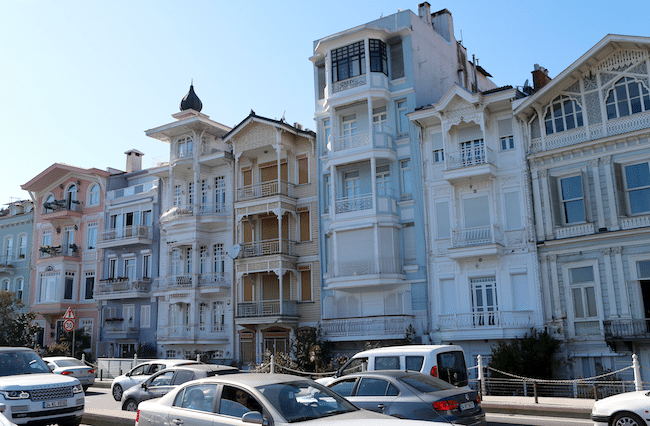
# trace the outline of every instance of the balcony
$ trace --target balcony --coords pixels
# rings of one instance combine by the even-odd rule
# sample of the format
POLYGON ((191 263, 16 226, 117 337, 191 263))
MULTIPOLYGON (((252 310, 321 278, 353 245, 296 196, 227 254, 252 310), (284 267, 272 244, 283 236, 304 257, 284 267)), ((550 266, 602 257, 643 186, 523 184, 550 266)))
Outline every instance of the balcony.
POLYGON ((635 216, 631 217, 621 217, 621 228, 624 230, 645 227, 650 227, 650 216, 635 216))
POLYGON ((554 234, 556 239, 561 239, 595 234, 595 227, 594 223, 583 223, 585 224, 571 225, 555 228, 554 234))
POLYGON ((283 255, 296 256, 296 243, 297 242, 285 239, 280 240, 278 239, 273 239, 261 241, 241 244, 240 258, 250 258, 271 255, 283 255))
POLYGON ((223 325, 171 325, 173 326, 158 327, 157 334, 157 340, 162 341, 195 342, 198 340, 204 340, 212 342, 223 342, 228 340, 228 333, 226 327, 223 325))
POLYGON ((328 157, 325 166, 327 169, 331 166, 337 166, 348 163, 367 160, 371 156, 388 159, 394 161, 396 158, 393 130, 384 125, 383 131, 363 132, 356 133, 346 136, 330 137, 323 149, 322 154, 328 157))
POLYGON ((39 247, 39 259, 53 258, 58 257, 64 256, 69 257, 79 257, 78 247, 74 244, 70 244, 67 248, 63 248, 61 245, 57 246, 43 246, 39 247))
POLYGON ((78 218, 82 216, 83 210, 81 203, 75 200, 64 199, 62 200, 57 200, 49 202, 45 202, 43 205, 44 209, 42 216, 43 220, 53 221, 71 218, 78 218))
POLYGON ((99 240, 97 244, 97 248, 104 248, 137 244, 151 244, 152 240, 152 226, 136 225, 122 228, 117 228, 105 230, 99 235, 99 240))
POLYGON ((138 333, 138 329, 135 325, 133 321, 125 321, 121 318, 113 318, 109 319, 106 319, 104 323, 104 330, 105 334, 114 336, 115 337, 127 337, 127 335, 134 335, 138 333))
POLYGON ((335 203, 335 213, 338 214, 353 212, 372 209, 374 208, 373 198, 372 194, 365 194, 354 197, 349 197, 337 198, 335 203))
POLYGON ((487 225, 478 227, 455 229, 452 230, 451 241, 451 246, 449 249, 449 254, 450 258, 455 259, 478 256, 493 256, 498 254, 499 250, 503 248, 503 235, 500 229, 494 225, 487 225))
POLYGON ((197 217, 202 218, 218 217, 227 215, 228 211, 225 202, 220 202, 218 203, 207 203, 195 205, 178 205, 174 206, 162 215, 160 219, 161 223, 164 223, 172 221, 176 219, 197 217))
POLYGON ((237 318, 266 317, 289 316, 298 317, 297 305, 296 301, 264 300, 263 301, 245 302, 241 302, 237 304, 237 318))
POLYGON ((608 341, 625 340, 650 340, 650 318, 644 319, 633 319, 607 320, 603 321, 605 339, 608 341))
POLYGON ((343 340, 354 340, 365 339, 369 336, 377 336, 377 338, 385 339, 404 338, 408 326, 413 324, 414 318, 412 315, 387 315, 380 316, 357 318, 331 319, 322 319, 322 328, 323 336, 328 339, 340 341, 343 340))
POLYGON ((467 148, 456 152, 445 153, 445 162, 446 166, 443 173, 444 179, 451 183, 456 183, 466 181, 472 178, 479 179, 483 179, 496 177, 497 168, 496 165, 496 154, 490 149, 484 146, 467 148))
POLYGON ((151 288, 151 281, 147 278, 130 280, 128 277, 117 277, 108 279, 100 280, 94 294, 95 300, 109 300, 133 298, 142 298, 149 297, 151 288))
POLYGON ((438 323, 440 331, 475 330, 479 330, 489 328, 509 328, 528 329, 534 325, 533 318, 533 311, 498 311, 476 312, 454 314, 438 315, 438 323))
POLYGON ((158 281, 158 290, 169 291, 169 290, 188 289, 196 287, 202 290, 218 292, 228 291, 231 286, 232 279, 229 274, 217 273, 209 273, 205 274, 201 274, 195 277, 191 274, 174 275, 166 277, 161 277, 158 281))
POLYGON ((0 273, 13 273, 16 267, 20 267, 21 263, 23 263, 27 261, 24 254, 20 258, 16 259, 11 256, 0 256, 0 273))
POLYGON ((295 198, 294 191, 295 185, 290 182, 273 180, 261 183, 245 186, 237 189, 237 200, 238 202, 258 199, 270 196, 284 195, 291 198, 295 198))
POLYGON ((115 190, 107 191, 106 200, 116 200, 134 195, 145 193, 150 191, 153 189, 158 187, 158 182, 148 182, 145 183, 115 190))
POLYGON ((332 278, 384 274, 403 274, 402 259, 393 257, 385 258, 377 258, 373 257, 369 258, 356 260, 350 260, 328 263, 328 271, 327 275, 332 278))

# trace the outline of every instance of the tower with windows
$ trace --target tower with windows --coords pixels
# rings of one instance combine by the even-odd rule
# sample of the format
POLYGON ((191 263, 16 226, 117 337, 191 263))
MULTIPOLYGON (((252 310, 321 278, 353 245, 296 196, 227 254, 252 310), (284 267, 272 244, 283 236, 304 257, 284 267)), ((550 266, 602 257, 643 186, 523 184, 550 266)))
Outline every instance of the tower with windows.
POLYGON ((232 148, 223 141, 223 136, 232 129, 212 120, 201 112, 203 105, 191 85, 190 90, 180 103, 180 112, 172 115, 176 121, 145 131, 148 136, 169 144, 170 151, 169 162, 148 170, 149 175, 158 179, 161 208, 160 227, 159 277, 152 284, 152 294, 157 300, 157 356, 168 358, 195 358, 198 353, 225 362, 234 358, 232 313, 233 263, 228 254, 233 245, 232 234, 232 148))
POLYGON ((423 190, 422 167, 417 126, 409 121, 408 114, 423 106, 436 102, 455 84, 466 89, 486 90, 494 87, 484 70, 468 63, 466 48, 454 38, 451 13, 445 9, 431 14, 429 2, 419 5, 418 15, 407 10, 316 40, 313 54, 315 93, 315 118, 318 128, 317 141, 319 196, 320 261, 323 271, 321 292, 323 332, 326 338, 334 342, 339 352, 354 352, 362 348, 362 341, 377 340, 386 343, 400 341, 411 328, 415 330, 417 341, 429 342, 429 291, 427 283, 427 254, 425 250, 425 202, 423 190))
POLYGON ((647 247, 650 236, 650 73, 649 38, 628 36, 608 35, 556 77, 513 108, 523 133, 532 180, 531 186, 540 264, 545 323, 565 344, 570 377, 591 377, 607 369, 615 370, 628 365, 631 354, 636 353, 642 366, 650 368, 650 349, 647 322, 650 317, 650 252, 647 247))

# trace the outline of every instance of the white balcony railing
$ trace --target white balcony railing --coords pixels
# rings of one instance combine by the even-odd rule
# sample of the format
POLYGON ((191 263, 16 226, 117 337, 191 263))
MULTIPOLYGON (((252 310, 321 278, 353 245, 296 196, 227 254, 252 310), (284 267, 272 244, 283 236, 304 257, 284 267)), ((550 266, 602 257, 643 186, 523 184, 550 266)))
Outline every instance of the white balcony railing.
POLYGON ((373 317, 334 319, 324 319, 322 322, 322 331, 324 335, 330 338, 335 337, 358 336, 381 335, 379 336, 398 335, 402 336, 406 333, 407 327, 413 323, 413 316, 409 315, 387 315, 373 317))
POLYGON ((496 164, 496 155, 492 150, 484 146, 479 147, 474 147, 462 149, 456 152, 445 153, 446 168, 449 170, 485 164, 496 164))
POLYGON ((368 275, 381 274, 403 274, 402 260, 394 257, 382 258, 375 258, 371 258, 333 262, 328 265, 328 272, 331 277, 347 277, 368 275))
POLYGON ((366 194, 358 196, 351 198, 347 197, 341 198, 336 199, 336 209, 335 211, 337 214, 372 209, 374 206, 372 194, 366 194))
POLYGON ((108 191, 107 194, 106 199, 109 200, 117 199, 147 192, 158 186, 158 182, 149 182, 115 190, 108 191))
POLYGON ((341 151, 350 149, 357 148, 364 146, 370 146, 371 142, 371 136, 369 132, 364 132, 362 133, 357 133, 350 135, 346 136, 342 136, 334 138, 334 151, 341 151))
POLYGON ((580 225, 567 226, 555 228, 555 238, 558 239, 587 235, 591 235, 595 233, 595 227, 594 223, 585 223, 580 225))
POLYGON ((650 227, 650 216, 636 216, 632 217, 627 217, 621 218, 621 226, 623 230, 645 227, 650 227))
POLYGON ((216 203, 207 203, 192 205, 183 204, 174 206, 171 208, 161 216, 160 221, 164 223, 179 218, 198 216, 223 215, 228 212, 225 202, 220 202, 216 203))
POLYGON ((237 317, 241 318, 246 317, 281 316, 298 316, 296 301, 264 300, 263 301, 241 302, 237 304, 237 317))
POLYGON ((452 248, 458 248, 501 243, 502 239, 502 234, 499 228, 494 225, 488 225, 486 226, 457 229, 452 230, 452 248))
POLYGON ((498 311, 449 314, 439 315, 438 320, 439 327, 441 331, 466 330, 488 328, 528 328, 533 326, 533 311, 498 311))
POLYGON ((237 201, 242 201, 261 198, 263 197, 275 195, 283 195, 294 198, 294 191, 295 185, 286 181, 282 181, 278 184, 277 180, 270 181, 246 186, 237 189, 237 201))
POLYGON ((128 226, 121 228, 117 228, 105 230, 100 234, 99 239, 100 242, 104 242, 119 241, 133 238, 144 239, 151 239, 152 227, 141 225, 136 225, 134 226, 128 226))
POLYGON ((132 280, 120 278, 116 278, 114 279, 110 279, 100 280, 99 284, 95 292, 95 296, 108 295, 123 295, 126 293, 137 292, 148 293, 151 289, 151 283, 150 279, 134 279, 132 280))

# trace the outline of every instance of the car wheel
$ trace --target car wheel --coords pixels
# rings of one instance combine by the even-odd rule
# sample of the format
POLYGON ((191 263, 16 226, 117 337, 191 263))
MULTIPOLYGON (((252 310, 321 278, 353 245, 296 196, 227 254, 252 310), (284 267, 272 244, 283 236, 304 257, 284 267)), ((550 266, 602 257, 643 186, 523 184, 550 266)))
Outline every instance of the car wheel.
POLYGON ((113 392, 112 390, 113 397, 116 401, 120 401, 122 397, 123 393, 123 391, 122 387, 118 384, 116 384, 113 388, 113 392))
POLYGON ((645 423, 640 417, 633 413, 623 412, 624 413, 619 413, 615 415, 612 421, 611 426, 645 426, 645 423))
POLYGON ((138 403, 133 399, 127 399, 124 403, 122 407, 123 410, 130 411, 134 412, 137 411, 138 403))

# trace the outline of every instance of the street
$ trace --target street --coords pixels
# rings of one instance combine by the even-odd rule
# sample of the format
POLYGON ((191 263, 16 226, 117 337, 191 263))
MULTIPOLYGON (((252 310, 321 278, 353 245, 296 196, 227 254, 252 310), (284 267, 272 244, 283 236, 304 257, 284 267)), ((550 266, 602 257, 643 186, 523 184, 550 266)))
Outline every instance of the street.
MULTIPOLYGON (((505 414, 487 413, 488 426, 516 425, 521 426, 590 426, 594 423, 588 419, 577 419, 558 417, 524 416, 505 414)), ((110 388, 91 387, 86 394, 86 407, 89 409, 97 409, 121 411, 121 403, 114 400, 110 393, 110 388)))

